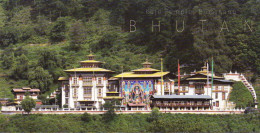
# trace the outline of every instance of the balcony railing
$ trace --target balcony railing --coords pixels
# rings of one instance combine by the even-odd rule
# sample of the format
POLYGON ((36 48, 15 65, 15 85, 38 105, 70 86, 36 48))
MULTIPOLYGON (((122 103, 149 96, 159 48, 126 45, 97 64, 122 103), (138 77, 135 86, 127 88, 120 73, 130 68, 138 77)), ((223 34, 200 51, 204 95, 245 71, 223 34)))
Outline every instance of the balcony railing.
POLYGON ((92 82, 83 82, 83 86, 92 86, 93 85, 92 82))
POLYGON ((204 94, 204 90, 195 90, 195 93, 198 94, 204 94))
POLYGON ((154 103, 151 105, 158 107, 208 107, 211 105, 208 103, 154 103))
POLYGON ((180 90, 180 93, 188 93, 188 90, 180 90))
POLYGON ((216 90, 212 90, 212 92, 229 92, 227 90, 223 89, 214 89, 216 90))
POLYGON ((92 94, 85 94, 82 96, 87 97, 92 97, 92 94))
POLYGON ((73 82, 72 86, 79 86, 79 84, 74 84, 73 82))
POLYGON ((104 86, 104 84, 96 84, 96 86, 104 86))

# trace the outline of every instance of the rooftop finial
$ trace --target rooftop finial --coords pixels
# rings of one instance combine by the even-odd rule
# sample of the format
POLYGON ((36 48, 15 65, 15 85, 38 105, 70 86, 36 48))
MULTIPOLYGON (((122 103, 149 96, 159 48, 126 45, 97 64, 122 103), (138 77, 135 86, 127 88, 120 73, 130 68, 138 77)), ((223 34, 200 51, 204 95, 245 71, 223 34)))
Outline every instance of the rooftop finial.
POLYGON ((88 59, 91 60, 95 59, 94 58, 94 54, 93 56, 92 52, 90 48, 90 54, 88 55, 88 59))
POLYGON ((144 68, 150 68, 152 63, 148 62, 148 58, 145 59, 147 60, 143 63, 142 63, 144 68))

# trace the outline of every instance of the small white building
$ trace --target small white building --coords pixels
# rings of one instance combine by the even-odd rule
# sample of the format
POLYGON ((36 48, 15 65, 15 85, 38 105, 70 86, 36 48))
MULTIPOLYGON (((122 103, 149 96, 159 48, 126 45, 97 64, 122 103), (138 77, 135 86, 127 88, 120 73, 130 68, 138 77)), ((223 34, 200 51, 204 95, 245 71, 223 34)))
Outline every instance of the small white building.
POLYGON ((16 100, 19 105, 24 98, 25 100, 26 94, 27 92, 28 96, 35 100, 37 100, 37 98, 40 92, 40 89, 33 89, 29 87, 23 87, 21 88, 15 88, 11 90, 13 91, 10 91, 14 94, 15 102, 16 100))

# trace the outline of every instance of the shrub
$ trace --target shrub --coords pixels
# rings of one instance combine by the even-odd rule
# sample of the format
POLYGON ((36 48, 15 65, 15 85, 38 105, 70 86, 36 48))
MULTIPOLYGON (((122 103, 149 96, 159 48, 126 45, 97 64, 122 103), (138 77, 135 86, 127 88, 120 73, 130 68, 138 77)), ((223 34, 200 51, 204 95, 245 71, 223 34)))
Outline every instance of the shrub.
POLYGON ((114 120, 114 119, 116 116, 115 110, 115 106, 114 106, 116 102, 117 101, 108 101, 103 105, 105 109, 108 109, 108 111, 104 113, 103 117, 102 117, 105 122, 109 122, 113 120, 114 120))
POLYGON ((25 96, 27 97, 21 102, 22 107, 26 113, 27 111, 28 115, 31 111, 33 107, 34 108, 36 106, 36 102, 31 98, 29 96, 25 96))
POLYGON ((83 115, 82 113, 81 120, 85 122, 90 122, 92 120, 92 116, 88 113, 86 111, 83 115))
POLYGON ((147 116, 147 121, 149 122, 158 121, 161 116, 161 114, 159 110, 159 108, 155 107, 157 108, 153 108, 151 114, 150 114, 148 118, 147 116))

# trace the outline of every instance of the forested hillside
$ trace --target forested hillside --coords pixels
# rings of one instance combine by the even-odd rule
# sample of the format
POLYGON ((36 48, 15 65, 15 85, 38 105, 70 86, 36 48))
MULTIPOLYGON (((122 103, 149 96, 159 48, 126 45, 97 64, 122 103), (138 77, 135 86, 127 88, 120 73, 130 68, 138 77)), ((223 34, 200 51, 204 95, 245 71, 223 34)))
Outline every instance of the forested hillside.
POLYGON ((57 87, 57 80, 59 76, 65 76, 63 70, 79 66, 78 61, 85 60, 90 51, 93 51, 99 60, 106 62, 104 67, 113 70, 117 72, 126 71, 141 67, 141 63, 147 58, 154 63, 153 67, 160 68, 160 57, 164 57, 164 69, 173 72, 177 72, 177 60, 179 59, 181 64, 187 66, 182 71, 192 71, 200 68, 204 61, 214 57, 215 65, 215 71, 220 73, 227 72, 231 70, 240 72, 251 71, 257 76, 260 72, 260 2, 257 0, 225 0, 221 1, 209 0, 197 0, 193 1, 187 0, 158 0, 154 1, 132 0, 23 0, 0 0, 0 37, 1 59, 1 89, 6 91, 0 92, 0 96, 6 94, 11 97, 10 89, 14 87, 29 86, 39 88, 44 92, 57 87), (160 29, 156 26, 151 25, 158 25, 160 20, 160 29), (182 32, 183 24, 184 22, 184 28, 182 32))

